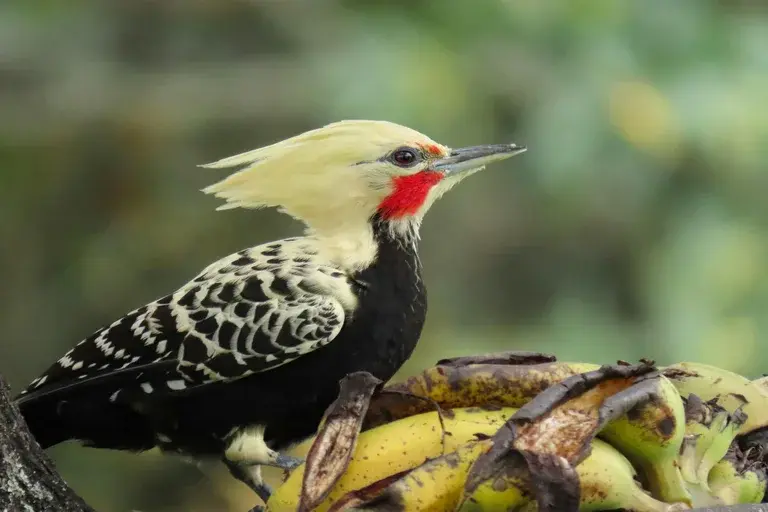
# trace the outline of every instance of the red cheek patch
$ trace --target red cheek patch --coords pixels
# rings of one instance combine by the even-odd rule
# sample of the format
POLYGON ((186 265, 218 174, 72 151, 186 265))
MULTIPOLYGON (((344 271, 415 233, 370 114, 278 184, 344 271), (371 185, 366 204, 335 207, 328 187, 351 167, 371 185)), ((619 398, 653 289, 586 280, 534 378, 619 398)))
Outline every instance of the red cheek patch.
POLYGON ((393 192, 384 199, 379 206, 379 211, 384 219, 396 219, 417 213, 424 203, 431 188, 442 180, 444 174, 434 171, 421 171, 414 174, 394 177, 392 181, 394 186, 393 192))

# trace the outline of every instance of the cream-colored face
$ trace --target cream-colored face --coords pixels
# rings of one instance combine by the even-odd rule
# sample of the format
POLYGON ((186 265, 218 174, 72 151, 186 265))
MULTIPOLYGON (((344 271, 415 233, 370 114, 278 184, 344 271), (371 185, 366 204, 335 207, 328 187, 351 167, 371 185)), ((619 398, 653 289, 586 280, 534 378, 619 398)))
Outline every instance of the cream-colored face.
POLYGON ((417 173, 425 169, 429 162, 425 159, 410 165, 398 166, 396 157, 386 158, 401 147, 428 148, 423 150, 441 155, 449 150, 420 133, 403 126, 381 121, 343 121, 304 133, 276 144, 221 160, 205 166, 211 168, 223 168, 243 166, 241 170, 203 190, 227 201, 221 209, 241 207, 248 208, 279 207, 287 213, 303 220, 315 229, 343 224, 361 219, 366 221, 375 214, 379 205, 394 189, 393 177, 417 173))
POLYGON ((269 146, 218 161, 203 167, 222 168, 242 166, 241 170, 203 190, 227 201, 220 209, 242 207, 247 208, 278 207, 285 212, 304 221, 318 234, 338 233, 348 229, 357 229, 376 215, 391 222, 396 231, 412 223, 418 224, 426 211, 435 200, 459 181, 501 154, 503 158, 521 150, 512 145, 495 146, 495 152, 486 154, 454 151, 409 128, 387 121, 340 121, 269 146))

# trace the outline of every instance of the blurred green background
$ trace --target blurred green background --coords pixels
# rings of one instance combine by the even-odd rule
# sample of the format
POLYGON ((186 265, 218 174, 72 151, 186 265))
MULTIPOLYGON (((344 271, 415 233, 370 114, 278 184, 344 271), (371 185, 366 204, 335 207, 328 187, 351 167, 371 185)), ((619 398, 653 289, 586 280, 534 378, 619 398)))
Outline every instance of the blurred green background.
MULTIPOLYGON (((179 286, 209 262, 241 248, 299 232, 300 225, 274 212, 233 211, 214 213, 217 201, 198 192, 223 174, 194 166, 267 144, 335 120, 350 118, 386 119, 411 126, 450 146, 513 141, 528 145, 530 152, 469 179, 434 206, 423 226, 421 251, 430 293, 430 314, 421 344, 401 375, 416 371, 440 357, 512 349, 549 351, 563 359, 608 362, 649 357, 661 363, 698 359, 753 376, 768 370, 768 117, 768 10, 761 1, 412 0, 388 1, 300 0, 135 0, 47 2, 21 1, 0 2, 0 326, 0 369, 17 391, 83 336, 125 312, 179 286)), ((64 446, 52 451, 65 478, 99 511, 242 511, 257 499, 215 464, 197 465, 151 453, 135 456, 64 446)))

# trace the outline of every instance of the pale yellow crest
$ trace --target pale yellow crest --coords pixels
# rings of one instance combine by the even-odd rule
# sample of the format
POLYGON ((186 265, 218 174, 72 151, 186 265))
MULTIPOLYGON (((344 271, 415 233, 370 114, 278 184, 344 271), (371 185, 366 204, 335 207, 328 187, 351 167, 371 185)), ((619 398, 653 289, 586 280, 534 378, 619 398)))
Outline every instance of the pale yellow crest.
POLYGON ((219 209, 242 208, 280 207, 288 213, 303 220, 316 229, 328 224, 344 223, 352 217, 363 215, 366 221, 390 189, 390 181, 393 170, 390 164, 380 161, 387 153, 403 145, 431 145, 443 147, 417 131, 391 122, 363 120, 349 120, 334 123, 255 150, 236 155, 202 166, 212 169, 242 167, 239 171, 202 190, 226 201, 219 209))

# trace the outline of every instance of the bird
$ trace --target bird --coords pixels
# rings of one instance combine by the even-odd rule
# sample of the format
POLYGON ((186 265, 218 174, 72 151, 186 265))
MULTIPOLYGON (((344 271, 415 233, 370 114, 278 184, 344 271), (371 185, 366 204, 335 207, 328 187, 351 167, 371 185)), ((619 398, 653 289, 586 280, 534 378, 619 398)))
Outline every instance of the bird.
POLYGON ((209 169, 236 169, 202 191, 223 201, 218 210, 275 208, 305 223, 305 235, 249 247, 214 262, 179 289, 130 312, 82 340, 23 390, 15 399, 31 432, 43 449, 71 439, 89 447, 139 452, 155 448, 195 459, 216 458, 266 502, 272 490, 261 478, 262 465, 293 469, 302 461, 281 452, 314 433, 327 407, 336 399, 340 379, 352 372, 365 371, 386 383, 410 356, 419 339, 428 307, 417 248, 421 221, 433 203, 456 184, 489 164, 524 152, 527 148, 514 144, 494 144, 451 149, 410 128, 387 121, 347 120, 328 124, 276 143, 200 166, 209 169))

